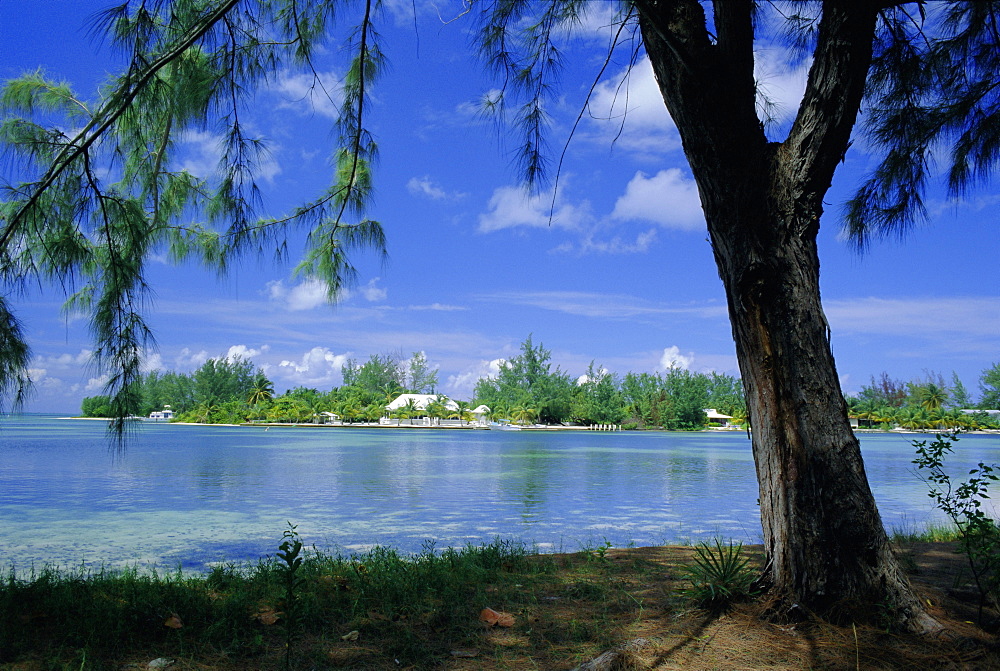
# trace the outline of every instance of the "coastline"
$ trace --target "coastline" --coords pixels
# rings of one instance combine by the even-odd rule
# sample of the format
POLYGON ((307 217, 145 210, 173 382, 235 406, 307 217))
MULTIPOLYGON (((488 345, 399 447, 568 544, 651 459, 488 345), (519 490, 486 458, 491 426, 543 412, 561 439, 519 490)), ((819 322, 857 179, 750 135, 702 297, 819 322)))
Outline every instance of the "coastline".
MULTIPOLYGON (((434 425, 418 424, 398 424, 366 422, 346 423, 329 423, 319 424, 307 422, 299 423, 277 422, 210 423, 150 420, 138 418, 138 423, 165 424, 183 426, 260 428, 349 429, 363 429, 484 430, 492 430, 489 425, 443 423, 434 425)), ((642 429, 629 429, 611 428, 614 425, 605 425, 610 428, 602 428, 579 425, 527 425, 517 427, 521 431, 547 432, 570 431, 613 432, 629 432, 644 433, 654 431, 676 433, 746 433, 746 429, 741 427, 710 427, 694 430, 642 429)), ((886 430, 866 428, 856 429, 854 434, 875 435, 881 434, 932 435, 948 432, 948 429, 890 429, 886 430)), ((960 432, 969 435, 1000 435, 1000 429, 979 429, 960 432)), ((93 417, 67 416, 55 418, 61 420, 112 421, 109 417, 93 417)))

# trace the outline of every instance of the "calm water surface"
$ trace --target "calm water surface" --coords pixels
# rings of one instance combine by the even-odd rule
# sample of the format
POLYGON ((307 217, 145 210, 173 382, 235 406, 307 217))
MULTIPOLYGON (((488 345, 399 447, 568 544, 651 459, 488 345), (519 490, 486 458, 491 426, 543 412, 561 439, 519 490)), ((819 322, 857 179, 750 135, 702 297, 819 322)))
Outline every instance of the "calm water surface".
MULTIPOLYGON (((489 541, 498 536, 520 540, 543 551, 570 551, 601 543, 649 545, 722 536, 757 543, 761 535, 755 475, 748 439, 742 433, 578 432, 551 433, 441 430, 227 428, 145 424, 121 457, 110 454, 103 423, 30 416, 4 420, 0 426, 0 565, 20 570, 49 563, 63 566, 140 564, 197 569, 222 560, 254 559, 274 552, 287 521, 296 524, 306 543, 325 550, 349 552, 380 544, 415 552, 431 541, 439 548, 489 541)), ((865 435, 861 437, 869 478, 888 528, 922 528, 927 522, 940 520, 912 466, 914 435, 865 435)), ((964 436, 958 444, 954 473, 977 461, 1000 462, 1000 436, 964 436)))

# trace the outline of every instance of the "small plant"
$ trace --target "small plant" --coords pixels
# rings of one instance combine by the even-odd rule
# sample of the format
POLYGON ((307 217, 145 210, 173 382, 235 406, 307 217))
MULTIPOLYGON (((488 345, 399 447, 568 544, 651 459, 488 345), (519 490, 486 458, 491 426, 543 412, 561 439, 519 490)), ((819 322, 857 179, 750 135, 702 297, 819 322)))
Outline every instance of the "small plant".
POLYGON ((957 529, 960 545, 967 559, 979 595, 978 618, 982 623, 983 608, 988 597, 996 598, 1000 584, 1000 528, 994 520, 982 510, 981 503, 988 498, 988 486, 999 479, 996 465, 987 465, 981 462, 969 471, 970 478, 962 483, 955 485, 944 468, 944 457, 953 452, 953 444, 959 440, 957 433, 936 434, 935 439, 928 446, 927 441, 912 441, 918 457, 912 462, 921 470, 927 472, 925 479, 930 489, 928 495, 935 501, 936 507, 948 515, 957 529))
POLYGON ((698 544, 695 548, 694 566, 688 569, 688 578, 691 583, 685 594, 701 606, 714 609, 723 608, 736 601, 752 597, 756 595, 753 585, 756 576, 743 552, 742 543, 723 545, 717 537, 711 545, 704 542, 698 544))
POLYGON ((584 548, 583 551, 588 560, 606 563, 608 560, 607 554, 609 549, 613 548, 613 544, 605 538, 603 543, 594 547, 589 546, 584 548))
POLYGON ((277 554, 278 559, 283 563, 279 565, 284 590, 283 601, 283 621, 285 629, 285 670, 291 669, 291 657, 293 644, 298 634, 299 615, 298 610, 298 593, 304 581, 298 574, 303 562, 301 554, 303 546, 297 531, 297 527, 288 522, 288 527, 283 533, 283 540, 279 547, 277 554))

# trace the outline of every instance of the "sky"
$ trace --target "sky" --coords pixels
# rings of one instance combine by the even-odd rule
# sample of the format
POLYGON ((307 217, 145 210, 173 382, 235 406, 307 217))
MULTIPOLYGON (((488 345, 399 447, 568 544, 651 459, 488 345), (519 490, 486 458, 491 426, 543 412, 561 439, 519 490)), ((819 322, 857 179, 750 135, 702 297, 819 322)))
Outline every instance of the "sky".
MULTIPOLYGON (((495 86, 470 47, 471 24, 458 3, 387 2, 379 20, 390 68, 374 92, 371 122, 381 157, 375 173, 376 196, 368 213, 387 231, 388 262, 364 253, 354 257, 360 280, 334 307, 325 302, 323 288, 292 275, 300 240, 291 239, 289 260, 248 259, 224 278, 191 263, 174 267, 158 256, 148 267, 153 295, 148 313, 158 347, 148 357, 147 368, 190 372, 210 357, 245 356, 264 369, 279 391, 302 385, 324 390, 341 384, 341 366, 349 359, 364 361, 372 354, 424 352, 439 378, 438 392, 468 401, 478 378, 496 371, 499 360, 514 356, 528 335, 551 352, 553 365, 577 378, 591 362, 615 373, 661 371, 674 367, 739 375, 730 325, 694 183, 646 59, 628 69, 627 50, 607 67, 569 144, 558 189, 527 196, 511 161, 511 138, 479 114, 479 100, 495 86)), ((901 239, 878 241, 862 255, 841 235, 839 209, 874 160, 856 140, 830 190, 820 233, 821 287, 842 387, 853 394, 883 371, 902 381, 956 373, 975 397, 981 372, 1000 359, 1000 282, 997 271, 999 197, 993 184, 956 202, 940 190, 928 194, 929 221, 901 239)), ((247 117, 271 150, 260 177, 266 214, 280 215, 317 194, 330 181, 334 103, 308 92, 308 76, 285 70, 256 97, 247 117)), ((88 33, 88 19, 107 2, 0 2, 0 77, 4 80, 41 68, 89 99, 118 62, 115 54, 88 33)), ((105 377, 89 360, 93 347, 85 318, 64 313, 62 287, 44 287, 13 302, 32 343, 35 390, 26 411, 76 413, 83 397, 101 393, 105 377)), ((564 41, 565 63, 549 136, 553 157, 561 152, 605 56, 609 36, 607 15, 598 9, 564 41)), ((796 108, 809 62, 793 62, 775 45, 757 51, 757 77, 777 107, 776 139, 796 108)), ((218 157, 217 137, 211 129, 186 134, 178 161, 195 174, 207 174, 218 157)), ((334 92, 346 66, 347 56, 333 43, 316 63, 334 92)), ((11 166, 2 162, 0 179, 11 180, 11 166)))

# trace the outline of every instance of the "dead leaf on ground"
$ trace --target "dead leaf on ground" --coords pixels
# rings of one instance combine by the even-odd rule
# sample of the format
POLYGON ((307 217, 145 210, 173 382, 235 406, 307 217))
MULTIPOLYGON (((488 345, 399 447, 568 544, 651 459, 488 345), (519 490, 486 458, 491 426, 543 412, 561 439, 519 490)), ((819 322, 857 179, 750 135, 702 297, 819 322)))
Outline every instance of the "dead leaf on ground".
POLYGON ((360 634, 358 630, 354 630, 342 636, 341 635, 341 639, 345 641, 354 641, 358 640, 360 634))
POLYGON ((490 626, 513 627, 515 622, 514 616, 508 613, 496 611, 490 608, 484 608, 479 615, 479 619, 490 626))
POLYGON ((183 627, 183 624, 180 617, 176 613, 172 613, 164 622, 164 626, 173 629, 179 629, 183 627))
POLYGON ((265 626, 275 625, 281 617, 281 613, 271 608, 263 609, 258 611, 253 615, 253 619, 255 619, 265 626))

